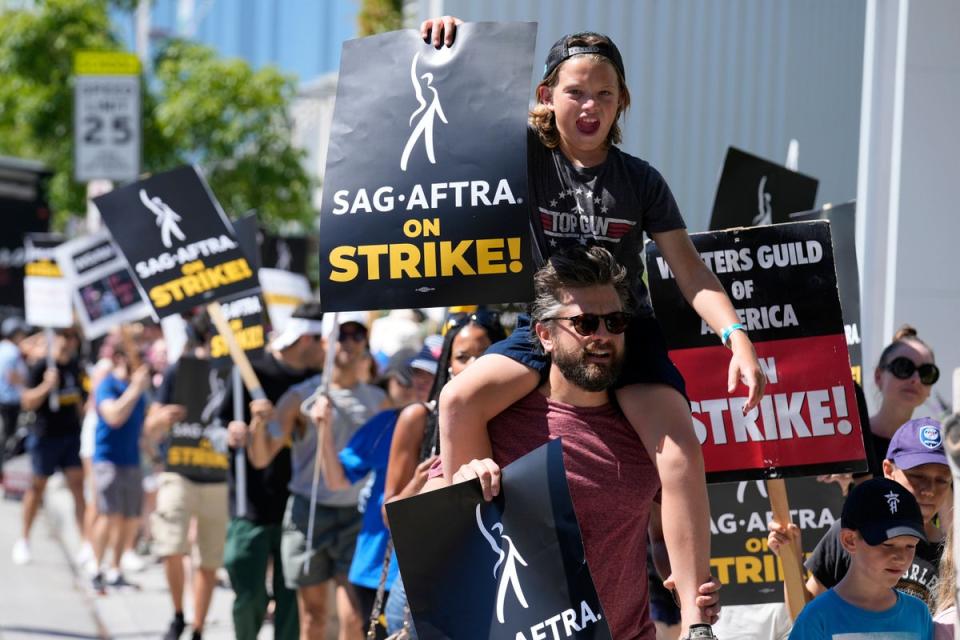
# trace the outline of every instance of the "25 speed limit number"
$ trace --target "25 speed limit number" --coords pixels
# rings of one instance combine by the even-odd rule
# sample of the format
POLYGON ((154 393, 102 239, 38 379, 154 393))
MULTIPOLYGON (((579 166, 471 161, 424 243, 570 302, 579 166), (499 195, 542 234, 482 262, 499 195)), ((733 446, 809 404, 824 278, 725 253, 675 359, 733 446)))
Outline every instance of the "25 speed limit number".
POLYGON ((120 181, 135 179, 140 172, 140 88, 138 76, 118 76, 80 76, 76 78, 75 125, 75 176, 78 181, 105 179, 120 181))

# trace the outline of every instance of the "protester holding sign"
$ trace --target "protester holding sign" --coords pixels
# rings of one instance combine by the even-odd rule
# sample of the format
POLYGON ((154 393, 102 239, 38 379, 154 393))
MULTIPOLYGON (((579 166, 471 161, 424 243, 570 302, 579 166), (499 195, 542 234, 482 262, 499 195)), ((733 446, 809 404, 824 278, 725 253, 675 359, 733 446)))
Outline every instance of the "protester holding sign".
MULTIPOLYGON (((893 436, 883 462, 884 477, 900 484, 917 499, 922 513, 925 538, 916 545, 916 553, 896 585, 897 589, 918 597, 932 607, 938 584, 938 567, 942 551, 942 533, 933 522, 937 514, 945 508, 950 493, 951 475, 944 450, 940 423, 930 418, 907 421, 893 436)), ((818 596, 839 583, 851 567, 850 549, 840 540, 842 523, 836 521, 821 540, 805 563, 805 567, 811 574, 806 583, 807 599, 818 596)), ((774 521, 770 523, 768 546, 776 555, 787 541, 798 539, 800 534, 795 524, 785 527, 774 521)))
MULTIPOLYGON (((644 442, 611 401, 613 386, 626 362, 625 335, 628 319, 625 310, 630 290, 627 272, 601 247, 556 254, 535 276, 535 299, 530 314, 539 348, 552 362, 546 382, 493 419, 488 426, 490 444, 458 443, 470 462, 461 465, 452 476, 453 483, 479 478, 487 501, 500 492, 500 468, 547 441, 562 437, 567 480, 583 538, 584 552, 613 638, 654 638, 656 629, 649 615, 646 573, 647 531, 653 502, 657 499, 664 469, 654 464, 657 444, 644 442), (584 331, 576 331, 566 323, 570 317, 577 318, 584 331)), ((712 597, 698 604, 695 596, 696 617, 710 623, 715 616, 707 608, 716 602, 712 597)), ((442 434, 441 454, 450 440, 442 434)), ((437 486, 432 479, 427 488, 437 486)))
MULTIPOLYGON (((709 574, 709 535, 706 487, 701 480, 703 469, 700 447, 692 427, 683 380, 668 358, 643 278, 642 236, 645 231, 660 246, 688 302, 732 350, 727 379, 731 392, 742 379, 749 388, 748 410, 759 404, 765 381, 751 343, 720 283, 702 261, 688 238, 682 217, 663 177, 648 164, 617 149, 620 133, 617 120, 630 103, 620 51, 605 35, 586 33, 563 37, 551 48, 537 93, 528 140, 528 177, 534 248, 542 263, 559 247, 598 245, 608 248, 627 269, 636 315, 629 321, 627 366, 615 385, 620 406, 645 443, 656 443, 656 466, 662 471, 665 535, 672 556, 683 613, 683 628, 701 620, 694 603, 699 582, 709 574)), ((441 398, 441 452, 448 474, 470 459, 465 452, 490 451, 485 423, 535 387, 545 374, 549 361, 530 352, 530 329, 519 328, 506 343, 497 346, 468 373, 449 385, 441 398)), ((447 18, 424 21, 420 32, 425 39, 432 36, 433 46, 453 45, 457 19, 447 18)))
POLYGON ((142 473, 140 465, 140 437, 143 429, 147 405, 145 393, 150 387, 150 371, 148 365, 140 364, 135 370, 131 364, 135 360, 125 350, 125 346, 118 345, 114 352, 112 369, 95 389, 97 419, 93 460, 93 473, 97 496, 97 517, 93 529, 94 567, 91 586, 96 592, 103 593, 107 584, 117 587, 128 585, 121 571, 121 562, 127 541, 133 539, 139 524, 143 501, 142 473), (108 545, 113 551, 111 572, 105 577, 100 570, 108 545))
MULTIPOLYGON (((347 578, 362 520, 357 508, 361 484, 355 484, 343 491, 332 491, 323 481, 314 486, 314 469, 317 458, 317 430, 301 411, 301 403, 312 395, 320 384, 319 374, 291 388, 276 405, 276 420, 267 427, 272 411, 271 403, 262 400, 251 402, 251 438, 246 452, 255 467, 264 468, 291 440, 292 475, 289 486, 291 493, 284 516, 281 546, 283 570, 287 587, 296 590, 300 617, 301 637, 324 638, 329 582, 335 581, 339 637, 343 640, 355 638, 363 630, 357 598, 347 578), (315 523, 312 541, 307 538, 311 520, 315 523), (310 511, 314 496, 316 505, 312 517, 310 511)), ((336 449, 342 449, 353 435, 379 410, 387 407, 386 395, 380 388, 358 381, 367 353, 367 332, 362 313, 340 314, 339 343, 326 347, 336 349, 334 368, 330 374, 330 398, 334 407, 332 423, 324 426, 332 431, 336 449)))
POLYGON ((27 326, 21 318, 12 316, 3 320, 0 330, 0 398, 0 487, 3 483, 3 465, 6 454, 6 441, 15 434, 19 418, 21 395, 26 377, 27 371, 20 349, 20 342, 27 336, 27 326))
MULTIPOLYGON (((289 497, 288 485, 291 478, 290 446, 284 446, 265 468, 257 468, 245 455, 246 495, 239 498, 245 502, 243 516, 237 513, 237 456, 231 455, 229 472, 231 521, 228 527, 224 560, 235 594, 233 610, 234 632, 238 640, 255 640, 266 615, 269 598, 266 587, 268 567, 272 565, 272 596, 275 604, 273 624, 276 640, 295 640, 300 634, 295 590, 286 587, 281 555, 281 539, 284 508, 289 497)), ((322 313, 317 302, 298 305, 282 331, 272 340, 269 351, 251 364, 269 402, 276 403, 288 389, 316 374, 322 367, 325 350, 322 341, 322 313)), ((250 399, 245 388, 242 405, 244 409, 243 421, 235 420, 232 384, 228 389, 221 408, 220 419, 228 424, 230 446, 234 449, 249 445, 250 399)))
POLYGON ((53 367, 49 367, 42 359, 29 368, 25 388, 21 395, 22 410, 35 412, 36 419, 27 442, 31 458, 33 477, 31 485, 23 499, 23 536, 15 542, 12 555, 15 564, 26 564, 32 560, 28 542, 30 532, 49 478, 58 470, 62 470, 74 499, 77 526, 82 531, 85 506, 82 468, 79 455, 82 409, 84 398, 81 369, 77 360, 79 338, 73 330, 62 330, 57 333, 52 346, 53 367), (53 392, 60 401, 54 408, 48 400, 53 392))
POLYGON ((933 386, 939 378, 939 370, 934 362, 934 354, 931 348, 919 338, 916 329, 909 325, 903 325, 895 334, 893 340, 881 353, 874 375, 874 381, 881 395, 881 403, 877 412, 870 418, 869 429, 874 449, 868 452, 872 472, 878 476, 883 474, 882 464, 892 437, 899 427, 912 418, 916 409, 922 406, 929 397, 933 386))

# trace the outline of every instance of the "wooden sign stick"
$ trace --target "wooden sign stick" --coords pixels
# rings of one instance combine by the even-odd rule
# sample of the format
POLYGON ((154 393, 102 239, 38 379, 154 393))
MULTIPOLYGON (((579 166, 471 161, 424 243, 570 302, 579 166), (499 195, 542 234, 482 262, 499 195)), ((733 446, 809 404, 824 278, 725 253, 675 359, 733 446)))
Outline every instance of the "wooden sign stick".
POLYGON ((255 400, 266 399, 264 392, 246 354, 240 346, 229 324, 224 315, 221 304, 215 301, 208 304, 206 308, 210 317, 221 336, 226 342, 232 361, 239 371, 245 386, 251 397, 255 400))
MULTIPOLYGON (((784 579, 787 609, 791 619, 795 619, 806 604, 806 600, 802 564, 802 550, 798 543, 791 543, 780 548, 780 557, 784 579)), ((766 481, 767 490, 774 518, 779 524, 786 526, 792 523, 784 479, 771 479, 766 481)))

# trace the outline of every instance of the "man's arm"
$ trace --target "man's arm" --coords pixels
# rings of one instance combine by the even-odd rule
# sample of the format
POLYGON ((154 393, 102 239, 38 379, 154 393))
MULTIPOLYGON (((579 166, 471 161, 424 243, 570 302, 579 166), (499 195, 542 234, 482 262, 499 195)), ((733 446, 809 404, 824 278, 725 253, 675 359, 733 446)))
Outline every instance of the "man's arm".
POLYGON ((48 395, 56 386, 59 380, 59 374, 56 368, 49 368, 44 371, 41 383, 32 388, 24 389, 21 394, 21 408, 27 411, 35 411, 45 402, 48 395))
POLYGON ((131 375, 131 381, 126 390, 117 397, 113 398, 105 398, 98 403, 96 410, 110 428, 120 428, 125 424, 134 410, 140 398, 149 384, 149 369, 146 365, 142 365, 131 375))
POLYGON ((316 428, 319 446, 317 454, 324 482, 331 491, 339 491, 349 488, 352 484, 345 474, 343 466, 339 458, 333 437, 332 416, 333 405, 329 398, 325 395, 318 397, 311 408, 311 419, 314 425, 308 425, 307 428, 316 428))
POLYGON ((266 468, 283 447, 286 440, 291 437, 294 431, 301 424, 300 407, 301 399, 300 394, 294 391, 288 391, 279 400, 274 411, 267 411, 263 403, 269 401, 254 401, 250 403, 251 416, 250 435, 247 444, 246 454, 252 466, 259 469, 266 468), (280 427, 280 434, 276 437, 270 433, 269 424, 271 415, 280 427))

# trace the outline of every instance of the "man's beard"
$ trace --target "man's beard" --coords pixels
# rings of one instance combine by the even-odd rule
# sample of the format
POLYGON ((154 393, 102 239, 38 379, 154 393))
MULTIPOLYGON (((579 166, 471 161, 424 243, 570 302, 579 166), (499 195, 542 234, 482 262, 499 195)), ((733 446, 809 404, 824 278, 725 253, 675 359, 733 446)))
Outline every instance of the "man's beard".
POLYGON ((613 386, 621 371, 623 362, 623 354, 614 347, 610 347, 612 355, 608 363, 604 364, 589 362, 585 362, 588 354, 585 348, 566 351, 558 346, 551 354, 552 364, 558 368, 565 378, 578 387, 590 392, 597 392, 606 390, 613 386))

